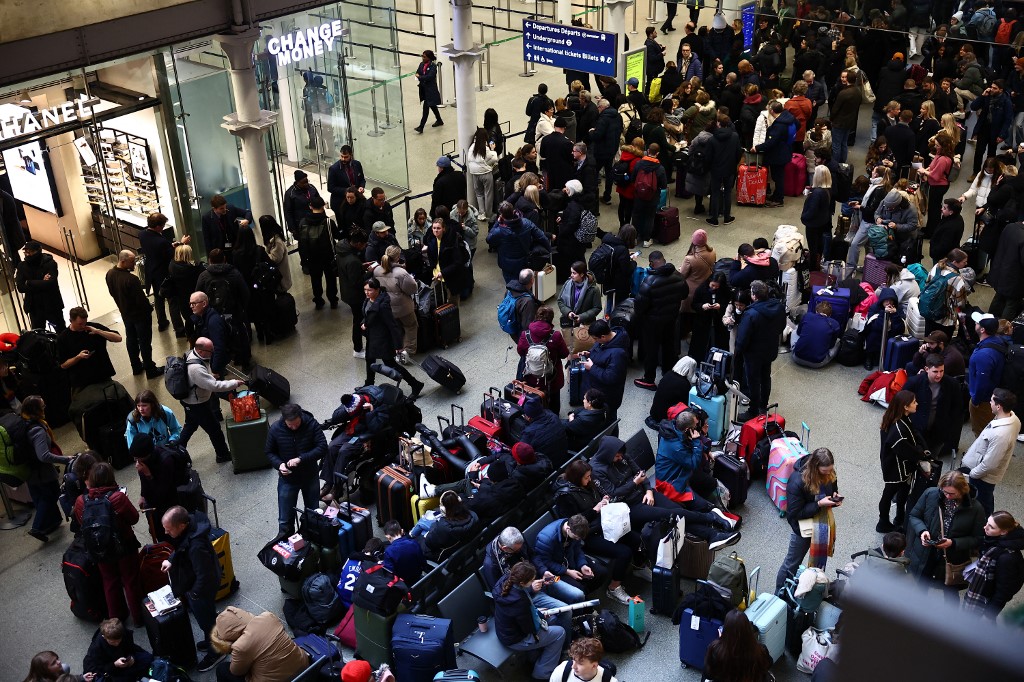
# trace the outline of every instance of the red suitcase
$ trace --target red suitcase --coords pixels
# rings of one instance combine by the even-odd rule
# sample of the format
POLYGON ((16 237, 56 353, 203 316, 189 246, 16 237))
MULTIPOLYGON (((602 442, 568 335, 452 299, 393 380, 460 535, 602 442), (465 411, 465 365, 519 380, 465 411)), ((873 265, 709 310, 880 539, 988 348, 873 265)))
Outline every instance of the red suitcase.
POLYGON ((759 416, 745 422, 741 428, 738 455, 748 461, 758 442, 766 436, 766 430, 770 428, 773 435, 781 436, 785 428, 786 419, 777 413, 778 404, 769 406, 769 410, 775 408, 775 414, 759 416), (774 425, 770 427, 766 426, 770 421, 774 425))
POLYGON ((677 241, 680 237, 680 233, 679 212, 677 208, 666 206, 658 211, 655 216, 655 220, 653 230, 653 239, 660 244, 666 245, 677 241))
POLYGON ((793 153, 791 162, 786 165, 784 175, 784 195, 793 197, 800 196, 807 184, 807 177, 806 158, 801 154, 793 153))
POLYGON ((472 416, 467 425, 479 431, 491 439, 500 439, 501 435, 501 425, 495 422, 479 416, 472 416))
POLYGON ((766 202, 768 179, 768 171, 766 167, 741 164, 738 169, 737 192, 737 203, 743 205, 763 206, 766 202))

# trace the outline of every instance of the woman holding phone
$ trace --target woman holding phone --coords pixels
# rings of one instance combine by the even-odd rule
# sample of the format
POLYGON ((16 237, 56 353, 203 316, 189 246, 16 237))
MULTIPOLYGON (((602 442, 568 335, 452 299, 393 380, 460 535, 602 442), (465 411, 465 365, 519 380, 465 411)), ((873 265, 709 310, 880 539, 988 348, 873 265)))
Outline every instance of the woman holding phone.
POLYGON ((835 525, 831 510, 842 505, 844 497, 839 494, 833 454, 826 448, 819 448, 797 462, 787 484, 787 506, 786 517, 792 530, 788 551, 776 579, 776 592, 783 587, 787 578, 793 577, 804 556, 810 551, 809 566, 823 568, 834 547, 835 537, 835 525), (800 520, 813 519, 812 537, 806 537, 801 533, 800 520))

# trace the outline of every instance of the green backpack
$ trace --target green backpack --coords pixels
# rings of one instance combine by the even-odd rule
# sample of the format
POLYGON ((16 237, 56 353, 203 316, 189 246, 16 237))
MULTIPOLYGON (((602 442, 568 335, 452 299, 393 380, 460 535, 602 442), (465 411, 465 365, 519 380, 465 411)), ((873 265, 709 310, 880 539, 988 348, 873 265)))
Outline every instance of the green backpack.
POLYGON ((870 247, 875 257, 881 259, 886 259, 893 255, 893 251, 895 244, 895 238, 894 231, 886 226, 877 224, 869 227, 867 235, 870 247))
POLYGON ((732 552, 727 556, 723 556, 716 559, 709 569, 708 580, 731 592, 731 601, 734 606, 739 607, 749 602, 749 593, 748 577, 744 562, 739 556, 737 552, 732 552))
POLYGON ((955 271, 945 275, 937 276, 928 283, 921 293, 919 299, 919 312, 924 319, 936 322, 943 320, 946 316, 948 308, 948 293, 950 280, 960 274, 955 271))

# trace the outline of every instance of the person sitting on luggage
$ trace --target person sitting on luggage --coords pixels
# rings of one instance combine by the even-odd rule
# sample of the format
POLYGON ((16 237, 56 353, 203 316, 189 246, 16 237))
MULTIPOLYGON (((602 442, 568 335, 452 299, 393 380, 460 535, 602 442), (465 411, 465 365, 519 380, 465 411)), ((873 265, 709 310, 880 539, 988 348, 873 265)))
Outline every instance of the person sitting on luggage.
POLYGON ((768 669, 773 663, 770 653, 765 645, 759 642, 757 629, 753 626, 746 614, 738 609, 731 609, 726 616, 721 629, 721 635, 710 644, 706 650, 704 661, 704 678, 711 680, 762 680, 769 679, 768 669))
POLYGON ((446 491, 440 497, 440 507, 443 514, 431 528, 424 538, 424 543, 427 553, 434 559, 440 562, 447 558, 453 551, 473 537, 478 530, 479 518, 475 512, 467 508, 460 496, 455 491, 446 491))
POLYGON ((903 315, 899 311, 897 297, 894 291, 888 287, 884 287, 879 290, 878 299, 869 309, 867 321, 863 332, 865 355, 864 369, 871 371, 876 367, 883 343, 894 337, 903 334, 905 328, 903 315), (887 333, 883 339, 883 327, 886 316, 888 320, 888 326, 887 333))
POLYGON ((967 374, 966 363, 961 352, 954 346, 948 343, 949 339, 948 335, 939 329, 928 334, 921 342, 919 350, 907 364, 905 369, 909 377, 915 375, 925 370, 925 358, 934 352, 942 357, 947 374, 952 377, 963 377, 967 374))
POLYGON ((587 446, 608 424, 605 406, 605 398, 603 392, 596 388, 592 388, 584 394, 582 408, 570 410, 567 418, 561 421, 565 428, 568 441, 568 448, 570 452, 578 452, 587 446))
POLYGON ((218 557, 210 538, 211 525, 207 516, 200 511, 189 513, 184 507, 174 506, 162 516, 162 525, 174 549, 169 559, 161 563, 161 571, 168 573, 174 596, 187 605, 203 635, 203 639, 196 645, 198 650, 207 652, 197 665, 197 669, 202 672, 210 671, 225 655, 210 649, 210 634, 216 622, 215 596, 219 588, 221 571, 218 562, 218 557))
POLYGON ((537 309, 535 318, 520 335, 517 344, 517 351, 522 358, 520 378, 529 385, 544 391, 547 399, 549 409, 557 416, 560 411, 560 394, 565 382, 563 370, 563 362, 569 355, 569 350, 561 332, 554 330, 553 323, 554 312, 551 307, 544 305, 537 309))
POLYGON ((552 672, 549 682, 613 682, 617 682, 617 678, 613 675, 606 675, 601 662, 604 656, 604 648, 600 640, 595 637, 586 637, 573 640, 568 649, 569 659, 561 664, 552 672))
POLYGON ((398 521, 393 519, 385 523, 383 530, 388 543, 384 553, 384 567, 406 582, 407 585, 412 585, 418 582, 427 566, 421 549, 418 543, 411 538, 406 536, 398 521))
MULTIPOLYGON (((494 624, 497 638, 501 644, 517 652, 534 651, 539 650, 539 655, 533 666, 532 679, 547 681, 559 662, 563 644, 569 632, 557 624, 543 627, 541 621, 544 617, 538 610, 534 597, 539 588, 537 583, 542 583, 548 578, 536 579, 537 569, 528 561, 521 561, 513 566, 511 570, 494 584, 492 591, 494 602, 494 624)), ((587 524, 582 520, 584 529, 587 524)))
POLYGON ((181 427, 175 414, 167 407, 162 405, 154 392, 148 389, 144 389, 137 396, 135 400, 136 409, 129 414, 126 420, 125 438, 130 449, 135 438, 142 433, 150 436, 152 445, 163 445, 172 441, 177 441, 180 435, 181 427))
POLYGON ((132 630, 125 628, 119 618, 111 618, 101 622, 99 627, 93 637, 83 663, 83 669, 101 677, 104 682, 134 682, 147 674, 153 659, 153 654, 134 643, 132 630))
POLYGON ((610 559, 610 580, 606 594, 610 598, 625 605, 632 599, 622 586, 622 581, 630 572, 648 581, 653 578, 647 559, 644 555, 642 539, 638 531, 632 529, 614 542, 605 539, 602 529, 601 511, 610 501, 610 497, 601 494, 593 483, 591 465, 581 459, 577 459, 570 463, 566 470, 555 482, 553 508, 555 515, 562 517, 570 517, 581 514, 589 521, 589 531, 583 543, 584 548, 592 554, 610 559))
POLYGON ((267 610, 258 616, 234 606, 229 606, 217 616, 216 624, 210 634, 211 647, 221 658, 229 656, 217 666, 216 674, 218 682, 288 682, 296 677, 311 664, 310 657, 289 636, 279 618, 267 610))
POLYGON ((135 468, 140 478, 140 496, 138 504, 140 510, 145 510, 147 514, 151 512, 154 523, 151 527, 160 542, 168 539, 159 522, 165 512, 177 503, 177 479, 178 467, 172 454, 163 451, 160 456, 155 455, 155 448, 150 434, 143 433, 136 437, 128 450, 135 463, 135 468))
POLYGON ((565 428, 556 414, 543 406, 541 399, 535 396, 529 396, 523 404, 522 413, 527 423, 520 438, 521 442, 525 442, 533 447, 535 451, 543 453, 549 458, 555 467, 561 468, 568 459, 568 441, 565 428))
POLYGON ((656 389, 649 414, 644 423, 650 428, 657 429, 660 422, 667 417, 669 408, 681 402, 685 403, 689 398, 689 393, 695 380, 697 365, 697 361, 692 357, 687 356, 677 361, 670 372, 664 374, 656 389))
POLYGON ((69 325, 57 337, 57 353, 61 368, 67 370, 68 381, 73 397, 83 389, 90 385, 107 383, 114 377, 115 371, 107 350, 107 342, 120 343, 124 340, 121 335, 98 323, 89 323, 87 310, 82 307, 73 307, 69 313, 69 325))
MULTIPOLYGON (((496 461, 487 467, 487 477, 469 483, 476 488, 475 494, 465 500, 465 507, 476 514, 483 523, 497 518, 518 504, 532 487, 528 488, 522 483, 522 479, 510 476, 508 465, 503 461, 496 461)), ((530 446, 518 442, 517 446, 530 446)), ((550 465, 547 470, 550 474, 550 465)))
POLYGON ((323 432, 313 415, 296 404, 290 403, 281 407, 281 418, 271 426, 266 439, 266 455, 272 466, 278 470, 278 520, 279 532, 276 540, 282 540, 292 535, 295 521, 295 510, 300 490, 307 510, 319 508, 320 486, 318 474, 320 460, 327 452, 327 443, 323 432))
MULTIPOLYGON (((88 492, 75 502, 73 516, 80 526, 84 520, 99 523, 105 518, 112 526, 111 541, 104 547, 94 547, 87 541, 90 554, 97 563, 103 582, 108 615, 125 620, 130 613, 137 628, 143 623, 142 599, 145 595, 141 593, 139 584, 140 544, 132 528, 139 520, 139 513, 124 493, 120 491, 111 465, 105 462, 99 462, 91 470, 87 482, 88 492), (106 513, 97 507, 102 504, 107 507, 106 513)), ((97 532, 98 537, 107 534, 97 532)))
POLYGON ((797 329, 798 340, 793 347, 793 359, 796 364, 811 368, 820 368, 830 363, 838 353, 842 332, 839 323, 831 317, 832 307, 828 301, 818 301, 814 313, 804 314, 797 329))
POLYGON ((595 281, 594 275, 588 271, 587 263, 581 260, 572 263, 570 270, 570 277, 566 280, 558 297, 557 301, 560 312, 560 328, 567 328, 588 325, 596 319, 602 313, 601 302, 601 292, 595 281))
POLYGON ((70 675, 70 666, 62 662, 55 652, 47 650, 38 653, 32 658, 28 675, 23 682, 54 682, 59 679, 66 679, 72 682, 92 682, 97 677, 95 673, 87 672, 81 675, 70 675))
MULTIPOLYGON (((369 562, 373 564, 383 561, 386 545, 381 539, 374 537, 368 540, 361 551, 354 552, 349 555, 341 569, 337 590, 340 599, 346 610, 351 606, 354 588, 364 562, 369 562)), ((409 536, 416 537, 415 533, 411 531, 409 536)), ((412 530, 417 531, 419 523, 412 530)), ((421 519, 426 518, 426 513, 421 519)))
POLYGON ((590 566, 583 550, 583 543, 590 531, 590 525, 585 515, 577 514, 567 518, 559 518, 545 526, 538 534, 533 544, 535 560, 545 572, 549 572, 568 584, 577 588, 585 595, 594 591, 607 577, 607 570, 600 565, 590 566))

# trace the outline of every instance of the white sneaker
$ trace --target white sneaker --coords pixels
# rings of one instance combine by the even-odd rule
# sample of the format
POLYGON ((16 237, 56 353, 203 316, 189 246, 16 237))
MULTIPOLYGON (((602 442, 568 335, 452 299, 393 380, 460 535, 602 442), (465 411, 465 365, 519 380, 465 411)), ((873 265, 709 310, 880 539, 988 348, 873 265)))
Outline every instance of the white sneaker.
POLYGON ((653 241, 652 240, 648 240, 644 242, 643 241, 642 246, 644 248, 649 248, 653 245, 653 241))
POLYGON ((363 351, 353 351, 353 356, 354 358, 363 359, 365 358, 365 352, 363 351))
POLYGON ((627 604, 632 598, 627 594, 621 585, 620 585, 613 590, 607 590, 606 595, 610 598, 622 604, 627 604))
POLYGON ((428 482, 425 476, 421 476, 420 481, 420 486, 419 495, 421 499, 425 499, 434 497, 435 490, 435 486, 428 482))
POLYGON ((403 350, 395 358, 403 365, 407 365, 411 364, 411 360, 409 355, 407 351, 403 350))
POLYGON ((1017 442, 1021 442, 1024 443, 1024 433, 1017 435, 1017 442))
POLYGON ((736 523, 734 519, 729 518, 720 508, 715 507, 710 512, 718 516, 727 524, 730 529, 735 527, 736 523))
POLYGON ((652 569, 648 567, 638 567, 633 569, 633 575, 637 577, 646 582, 653 582, 653 576, 652 569))

